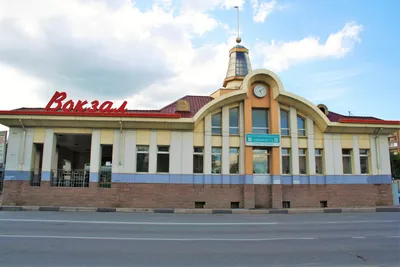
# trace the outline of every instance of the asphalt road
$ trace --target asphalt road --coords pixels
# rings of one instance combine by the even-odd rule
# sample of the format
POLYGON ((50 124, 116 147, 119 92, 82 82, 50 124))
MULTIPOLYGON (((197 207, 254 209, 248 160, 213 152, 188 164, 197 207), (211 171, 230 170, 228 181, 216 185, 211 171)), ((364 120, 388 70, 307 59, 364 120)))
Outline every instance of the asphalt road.
POLYGON ((50 212, 0 212, 0 266, 168 266, 310 266, 328 267, 333 266, 400 266, 400 213, 332 214, 264 215, 217 215, 173 214, 145 214, 50 212))

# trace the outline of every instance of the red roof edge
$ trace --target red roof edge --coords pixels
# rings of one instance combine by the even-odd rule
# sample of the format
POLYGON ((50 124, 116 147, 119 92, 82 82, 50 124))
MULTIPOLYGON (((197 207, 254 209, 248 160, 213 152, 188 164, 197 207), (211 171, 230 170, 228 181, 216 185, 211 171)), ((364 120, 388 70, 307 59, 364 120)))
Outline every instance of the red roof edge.
POLYGON ((353 123, 370 124, 378 124, 395 125, 400 125, 400 121, 388 120, 381 120, 359 119, 344 118, 340 118, 339 121, 341 123, 353 123))
POLYGON ((104 117, 136 117, 159 118, 179 118, 182 116, 179 114, 157 113, 134 112, 120 113, 115 113, 117 112, 111 113, 89 112, 75 112, 41 111, 22 111, 14 110, 8 111, 0 110, 0 115, 41 115, 45 116, 48 115, 53 116, 51 115, 60 116, 81 116, 104 117))

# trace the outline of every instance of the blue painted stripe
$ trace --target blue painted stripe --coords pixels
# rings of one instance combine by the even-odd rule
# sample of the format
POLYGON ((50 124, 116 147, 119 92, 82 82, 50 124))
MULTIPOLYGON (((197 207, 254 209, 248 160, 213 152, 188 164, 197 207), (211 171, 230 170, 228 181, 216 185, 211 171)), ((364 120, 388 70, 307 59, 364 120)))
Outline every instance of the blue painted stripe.
POLYGON ((96 172, 90 172, 90 176, 89 181, 92 182, 99 182, 99 174, 96 172))
POLYGON ((41 177, 41 181, 50 181, 51 177, 51 172, 47 171, 43 171, 41 177))
POLYGON ((4 176, 4 180, 15 180, 24 181, 28 181, 30 180, 31 172, 29 171, 18 171, 6 170, 4 176))

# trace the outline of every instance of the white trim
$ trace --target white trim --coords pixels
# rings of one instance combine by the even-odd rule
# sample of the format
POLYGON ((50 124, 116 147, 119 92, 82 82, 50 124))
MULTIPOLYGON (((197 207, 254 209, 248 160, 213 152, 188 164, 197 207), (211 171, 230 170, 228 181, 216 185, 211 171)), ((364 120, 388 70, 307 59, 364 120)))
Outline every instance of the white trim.
POLYGON ((291 156, 290 154, 291 160, 291 175, 299 175, 299 163, 298 142, 297 121, 297 111, 295 108, 291 107, 290 106, 290 110, 289 114, 290 120, 289 124, 290 126, 291 146, 291 156))
POLYGON ((353 161, 354 169, 353 171, 354 175, 361 175, 360 154, 359 149, 359 147, 358 136, 354 135, 356 136, 353 136, 353 161))
POLYGON ((119 130, 114 130, 113 136, 114 138, 113 142, 112 165, 112 173, 122 173, 123 167, 123 165, 121 157, 122 152, 121 150, 125 147, 121 145, 122 139, 120 135, 121 135, 121 131, 119 130))
POLYGON ((101 159, 101 142, 100 144, 101 136, 101 130, 97 129, 93 129, 91 138, 91 142, 90 161, 90 172, 93 173, 98 173, 100 169, 101 159))
POLYGON ((55 154, 56 146, 56 138, 54 134, 54 132, 52 128, 48 129, 45 129, 45 136, 44 140, 43 157, 42 168, 42 172, 49 172, 52 170, 53 164, 53 158, 57 156, 55 154))
POLYGON ((26 130, 25 139, 24 143, 25 145, 23 148, 24 150, 22 155, 23 159, 23 163, 21 167, 22 170, 25 171, 30 171, 32 170, 32 166, 33 146, 34 132, 33 128, 29 128, 27 129, 26 130))
POLYGON ((335 173, 335 165, 334 156, 333 145, 332 134, 324 134, 324 144, 323 157, 324 163, 323 163, 326 176, 327 175, 334 175, 335 173))
POLYGON ((221 171, 222 174, 229 174, 229 148, 230 144, 229 135, 229 109, 230 109, 228 105, 225 105, 222 109, 222 154, 221 158, 222 162, 221 171))
MULTIPOLYGON (((181 163, 182 168, 181 171, 182 174, 193 174, 193 141, 194 135, 193 137, 193 132, 184 131, 183 133, 182 131, 182 139, 181 150, 180 152, 182 156, 180 157, 182 158, 181 163)), ((176 155, 171 153, 170 158, 171 156, 170 160, 175 157, 175 156, 176 155)))
POLYGON ((136 131, 134 130, 124 130, 124 158, 123 173, 132 173, 136 172, 136 131))
POLYGON ((155 130, 150 130, 150 134, 149 153, 149 173, 156 173, 157 171, 157 131, 155 130))
MULTIPOLYGON (((343 173, 343 167, 342 154, 341 135, 339 134, 332 134, 332 144, 333 152, 334 170, 334 174, 337 175, 342 175, 343 173)), ((354 172, 354 166, 352 166, 352 172, 354 172)))
POLYGON ((308 161, 308 167, 307 165, 309 175, 316 175, 316 171, 315 154, 314 132, 314 124, 313 120, 309 117, 306 118, 306 122, 308 141, 308 155, 307 153, 308 161))
POLYGON ((378 137, 379 142, 379 146, 380 152, 379 150, 381 169, 381 175, 391 175, 390 156, 389 148, 388 137, 384 135, 378 137))
POLYGON ((204 120, 204 123, 205 131, 204 136, 205 140, 204 141, 204 174, 211 174, 211 147, 212 143, 211 124, 211 114, 207 114, 204 120))
MULTIPOLYGON (((182 153, 182 132, 180 131, 171 131, 170 152, 170 162, 169 169, 170 173, 177 174, 181 174, 183 166, 182 165, 183 156, 182 153)), ((189 146, 186 150, 190 150, 189 146)))
POLYGON ((376 148, 375 137, 371 135, 370 138, 370 158, 372 175, 376 175, 378 174, 377 159, 377 152, 376 148))
POLYGON ((244 174, 245 172, 245 143, 244 124, 244 106, 243 102, 240 102, 239 105, 239 134, 240 138, 239 155, 239 174, 244 174))

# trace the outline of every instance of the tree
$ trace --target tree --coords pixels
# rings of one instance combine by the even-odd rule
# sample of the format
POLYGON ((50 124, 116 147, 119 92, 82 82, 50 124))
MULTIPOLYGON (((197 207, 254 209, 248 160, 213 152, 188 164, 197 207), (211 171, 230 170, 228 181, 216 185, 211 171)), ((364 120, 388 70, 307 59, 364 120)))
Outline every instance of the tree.
POLYGON ((391 169, 392 175, 395 179, 400 179, 400 154, 391 153, 390 156, 391 169))

